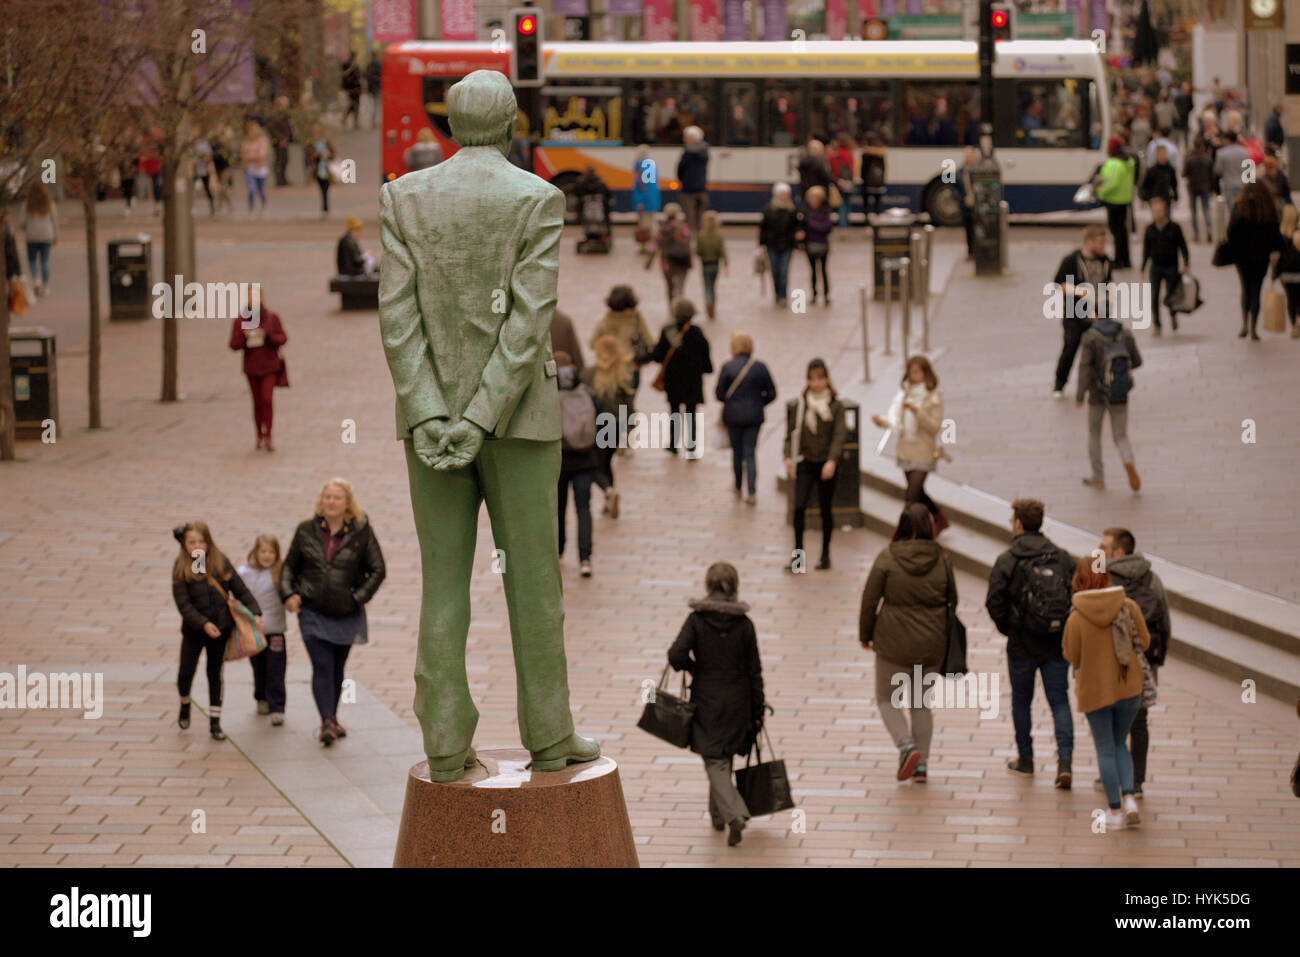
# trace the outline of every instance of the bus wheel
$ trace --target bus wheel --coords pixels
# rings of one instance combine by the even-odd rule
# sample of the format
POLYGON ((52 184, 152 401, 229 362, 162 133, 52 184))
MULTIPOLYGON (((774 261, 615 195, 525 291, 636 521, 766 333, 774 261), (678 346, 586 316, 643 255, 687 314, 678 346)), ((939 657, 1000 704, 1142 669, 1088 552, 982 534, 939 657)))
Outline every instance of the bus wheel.
POLYGON ((923 208, 930 216, 931 223, 937 226, 953 226, 960 225, 962 221, 959 202, 954 191, 939 180, 931 181, 924 194, 923 208))
POLYGON ((568 171, 559 174, 552 179, 551 183, 565 193, 566 206, 565 223, 571 225, 579 223, 578 198, 574 191, 576 185, 580 177, 576 172, 568 171))

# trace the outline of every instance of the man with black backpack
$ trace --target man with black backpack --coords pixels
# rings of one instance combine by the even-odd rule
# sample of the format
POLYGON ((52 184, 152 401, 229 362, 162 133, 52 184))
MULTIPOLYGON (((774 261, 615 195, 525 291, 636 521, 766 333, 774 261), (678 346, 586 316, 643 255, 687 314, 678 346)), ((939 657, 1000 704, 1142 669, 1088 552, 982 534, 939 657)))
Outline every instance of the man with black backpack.
POLYGON ((1082 480, 1084 485, 1100 490, 1104 488, 1104 468, 1101 446, 1101 431, 1104 420, 1109 412, 1113 439, 1126 469, 1131 490, 1140 490, 1140 478, 1136 469, 1133 451, 1127 437, 1128 397, 1134 383, 1132 372, 1141 366, 1142 359, 1132 332, 1114 318, 1096 320, 1084 335, 1081 344, 1076 407, 1082 407, 1085 393, 1088 397, 1089 455, 1092 475, 1082 480))
POLYGON ((591 577, 592 521, 590 505, 591 489, 601 460, 597 446, 597 416, 601 409, 595 394, 579 379, 571 356, 561 350, 553 354, 557 367, 557 379, 562 435, 562 458, 557 490, 558 500, 558 549, 562 556, 565 548, 568 490, 572 484, 578 532, 578 546, 581 578, 591 577))
POLYGON ((998 557, 990 575, 986 607, 998 631, 1007 636, 1008 667, 1012 692, 1012 716, 1019 758, 1007 763, 1008 771, 1023 775, 1034 774, 1031 710, 1036 672, 1042 672, 1044 690, 1052 713, 1058 753, 1056 788, 1070 789, 1072 782, 1073 725, 1068 696, 1068 664, 1062 655, 1062 633, 1071 608, 1071 581, 1075 560, 1041 533, 1045 505, 1035 499, 1018 499, 1012 503, 1012 546, 998 557))
MULTIPOLYGON (((1133 534, 1125 528, 1113 527, 1105 530, 1099 546, 1106 556, 1107 568, 1113 583, 1123 587, 1127 597, 1133 599, 1140 609, 1150 635, 1150 643, 1145 653, 1153 675, 1158 682, 1158 669, 1164 663, 1172 633, 1168 600, 1161 579, 1152 569, 1150 561, 1137 552, 1133 534)), ((1130 747, 1134 769, 1134 795, 1141 799, 1149 743, 1148 712, 1144 705, 1139 711, 1130 729, 1130 747)), ((1101 790, 1099 778, 1094 783, 1094 789, 1101 790)))

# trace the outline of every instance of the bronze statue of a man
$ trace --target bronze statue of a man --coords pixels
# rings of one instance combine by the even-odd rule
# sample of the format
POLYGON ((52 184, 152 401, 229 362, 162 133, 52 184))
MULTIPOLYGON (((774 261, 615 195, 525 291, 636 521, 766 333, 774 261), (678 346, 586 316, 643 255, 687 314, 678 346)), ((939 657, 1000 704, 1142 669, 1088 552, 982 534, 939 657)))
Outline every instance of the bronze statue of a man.
POLYGON ((470 587, 480 503, 486 502, 495 545, 504 552, 502 570, 517 676, 518 724, 534 770, 549 771, 599 757, 599 743, 574 733, 563 641, 563 606, 557 542, 557 481, 561 458, 559 404, 549 329, 556 302, 558 256, 565 206, 563 192, 506 160, 516 122, 517 100, 505 75, 480 69, 452 86, 446 98, 451 129, 461 148, 442 164, 404 175, 381 189, 380 227, 384 256, 380 282, 380 328, 395 389, 397 438, 404 440, 412 505, 421 552, 423 585, 413 707, 422 727, 432 780, 456 781, 475 760, 472 740, 478 717, 467 683, 465 653, 470 614, 470 587))

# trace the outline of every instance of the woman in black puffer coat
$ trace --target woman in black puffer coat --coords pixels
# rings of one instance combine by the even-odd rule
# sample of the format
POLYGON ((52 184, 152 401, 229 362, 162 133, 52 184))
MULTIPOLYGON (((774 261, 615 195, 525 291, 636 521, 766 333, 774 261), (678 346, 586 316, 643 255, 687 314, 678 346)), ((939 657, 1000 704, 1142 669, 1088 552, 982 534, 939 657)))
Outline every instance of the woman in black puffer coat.
POLYGON ((326 747, 347 734, 336 718, 346 661, 352 645, 369 642, 365 607, 387 574, 382 554, 371 524, 357 504, 350 483, 336 477, 322 488, 313 517, 298 525, 281 571, 280 590, 287 611, 299 614, 299 624, 312 665, 312 691, 322 722, 319 740, 326 747))
POLYGON ((710 786, 709 809, 713 827, 720 831, 730 825, 729 846, 740 843, 742 831, 750 814, 732 779, 732 756, 748 754, 762 723, 765 700, 755 627, 747 615, 748 605, 738 601, 738 571, 728 563, 714 563, 706 573, 707 598, 690 601, 691 611, 667 656, 674 670, 692 672, 691 699, 696 708, 691 728, 691 749, 702 756, 710 786))
POLYGON ((222 670, 226 646, 235 625, 225 596, 232 596, 244 604, 256 617, 256 625, 261 629, 261 608, 228 559, 215 545, 206 522, 194 521, 175 528, 172 533, 182 547, 173 569, 173 598, 182 618, 182 641, 178 679, 180 702, 178 725, 183 730, 189 728, 191 707, 190 693, 200 654, 206 654, 206 671, 209 687, 210 735, 217 740, 226 739, 220 724, 223 685, 222 670))

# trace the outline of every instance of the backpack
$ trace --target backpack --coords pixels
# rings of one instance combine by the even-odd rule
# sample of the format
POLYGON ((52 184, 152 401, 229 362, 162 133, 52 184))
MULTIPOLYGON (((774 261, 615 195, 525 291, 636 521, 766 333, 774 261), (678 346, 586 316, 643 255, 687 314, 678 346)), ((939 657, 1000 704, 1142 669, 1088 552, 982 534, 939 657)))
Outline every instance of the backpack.
POLYGON ((689 268, 692 262, 691 251, 688 242, 680 238, 680 226, 675 225, 672 229, 666 232, 663 242, 663 257, 669 264, 689 268))
POLYGON ((1102 335, 1101 366, 1100 380, 1106 401, 1113 403, 1125 403, 1133 384, 1130 368, 1131 357, 1119 331, 1112 336, 1102 335))
POLYGON ((1071 609, 1070 582, 1059 566, 1057 553, 1053 550, 1021 561, 1023 587, 1018 592, 1017 609, 1020 623, 1024 630, 1033 636, 1043 638, 1060 636, 1071 609))
POLYGON ((562 450, 566 452, 584 452, 594 448, 596 441, 596 404, 584 385, 579 385, 574 388, 560 390, 559 397, 561 416, 562 438, 562 450))
POLYGON ((1169 635, 1165 631, 1163 608, 1154 587, 1153 572, 1149 569, 1141 579, 1123 582, 1126 596, 1131 599, 1138 605, 1150 636, 1150 643, 1146 653, 1148 660, 1157 665, 1163 664, 1168 650, 1169 635))

